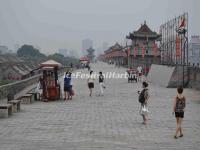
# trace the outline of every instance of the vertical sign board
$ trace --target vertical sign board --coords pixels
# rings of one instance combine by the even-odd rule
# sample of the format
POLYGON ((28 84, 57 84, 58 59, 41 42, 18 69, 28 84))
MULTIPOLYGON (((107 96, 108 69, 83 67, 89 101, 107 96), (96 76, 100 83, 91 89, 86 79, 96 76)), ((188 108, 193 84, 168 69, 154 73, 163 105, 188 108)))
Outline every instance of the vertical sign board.
MULTIPOLYGON (((186 62, 188 57, 188 42, 186 38, 182 35, 178 34, 178 31, 181 30, 186 29, 184 30, 188 31, 188 13, 185 13, 165 23, 160 26, 160 32, 162 36, 161 45, 160 44, 161 56, 161 60, 162 64, 174 65, 177 64, 182 64, 186 62), (182 52, 185 50, 185 53, 182 52), (187 55, 182 55, 185 54, 187 55)), ((188 34, 188 33, 189 32, 185 33, 188 34)), ((187 36, 188 38, 188 35, 187 36)))

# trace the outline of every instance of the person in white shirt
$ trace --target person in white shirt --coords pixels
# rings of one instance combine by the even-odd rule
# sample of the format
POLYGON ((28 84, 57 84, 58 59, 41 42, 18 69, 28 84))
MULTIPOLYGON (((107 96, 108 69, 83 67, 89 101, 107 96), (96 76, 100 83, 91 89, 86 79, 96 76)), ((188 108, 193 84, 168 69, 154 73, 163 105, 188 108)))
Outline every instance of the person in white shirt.
POLYGON ((93 75, 93 71, 90 71, 90 75, 87 81, 88 82, 88 86, 90 93, 89 95, 92 96, 92 90, 94 87, 94 81, 95 79, 93 75))
POLYGON ((138 81, 140 81, 141 83, 142 73, 142 68, 143 67, 139 66, 137 68, 138 77, 138 81))

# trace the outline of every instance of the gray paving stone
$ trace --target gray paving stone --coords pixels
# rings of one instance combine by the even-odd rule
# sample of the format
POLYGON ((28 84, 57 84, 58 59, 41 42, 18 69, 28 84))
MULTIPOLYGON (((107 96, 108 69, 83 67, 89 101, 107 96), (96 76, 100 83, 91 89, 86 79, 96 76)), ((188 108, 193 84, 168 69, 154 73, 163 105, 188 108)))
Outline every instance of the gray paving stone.
MULTIPOLYGON (((175 128, 175 118, 171 115, 173 99, 177 89, 168 89, 150 85, 150 91, 151 95, 149 103, 149 109, 150 109, 148 125, 141 125, 142 120, 139 114, 139 105, 137 95, 137 91, 141 89, 141 83, 127 83, 127 79, 114 79, 106 80, 106 87, 105 95, 101 97, 97 96, 98 92, 98 84, 96 79, 95 84, 95 89, 93 97, 89 97, 89 92, 87 88, 86 79, 77 79, 73 81, 75 89, 76 95, 72 101, 65 102, 61 100, 59 101, 46 103, 44 102, 36 102, 30 105, 22 105, 22 111, 13 115, 12 117, 5 119, 0 119, 0 150, 86 150, 167 150, 165 149, 174 150, 196 150, 200 149, 200 96, 200 92, 188 89, 185 90, 185 94, 187 98, 187 108, 183 124, 184 132, 184 137, 180 139, 174 140, 173 136, 175 128)), ((122 68, 119 69, 102 63, 97 63, 92 69, 97 72, 101 71, 105 72, 108 71, 123 72, 126 70, 122 68)), ((87 70, 79 70, 83 72, 87 72, 87 70)))

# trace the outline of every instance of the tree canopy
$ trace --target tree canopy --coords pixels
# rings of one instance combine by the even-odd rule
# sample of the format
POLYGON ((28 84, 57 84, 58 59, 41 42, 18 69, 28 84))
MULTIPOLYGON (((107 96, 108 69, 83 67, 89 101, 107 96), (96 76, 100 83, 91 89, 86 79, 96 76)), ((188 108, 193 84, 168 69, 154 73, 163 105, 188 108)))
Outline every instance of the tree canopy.
POLYGON ((32 58, 45 59, 46 57, 44 54, 40 53, 40 51, 32 46, 33 45, 23 45, 22 47, 18 49, 17 54, 19 57, 32 58))
POLYGON ((64 55, 57 53, 52 54, 54 55, 50 55, 49 54, 48 59, 50 59, 54 60, 60 63, 65 66, 70 66, 71 62, 73 64, 77 64, 78 63, 78 59, 73 58, 69 57, 64 57, 64 55))
POLYGON ((65 66, 70 66, 71 63, 76 64, 78 63, 78 60, 74 58, 68 57, 64 57, 64 55, 58 53, 54 53, 54 54, 48 56, 48 57, 45 55, 41 53, 40 52, 39 50, 35 48, 31 45, 23 45, 22 47, 18 49, 17 54, 19 57, 26 61, 31 61, 38 64, 47 60, 50 59, 54 60, 60 63, 65 66))

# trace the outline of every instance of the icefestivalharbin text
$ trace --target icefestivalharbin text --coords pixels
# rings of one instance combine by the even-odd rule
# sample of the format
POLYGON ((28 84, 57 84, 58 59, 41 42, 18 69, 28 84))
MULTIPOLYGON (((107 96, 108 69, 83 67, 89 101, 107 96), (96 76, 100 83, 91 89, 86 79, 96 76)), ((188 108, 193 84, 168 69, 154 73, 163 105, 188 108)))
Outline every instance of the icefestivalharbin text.
MULTIPOLYGON (((103 73, 104 78, 109 79, 113 78, 114 79, 121 79, 126 78, 128 77, 128 73, 126 72, 122 73, 112 72, 105 72, 107 73, 103 73)), ((76 73, 72 73, 72 78, 73 78, 88 79, 90 76, 90 74, 89 73, 75 72, 76 73)), ((97 72, 95 72, 91 75, 93 77, 91 78, 98 79, 99 75, 97 72)))

